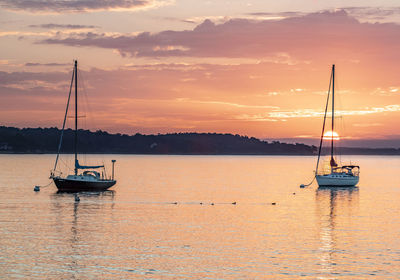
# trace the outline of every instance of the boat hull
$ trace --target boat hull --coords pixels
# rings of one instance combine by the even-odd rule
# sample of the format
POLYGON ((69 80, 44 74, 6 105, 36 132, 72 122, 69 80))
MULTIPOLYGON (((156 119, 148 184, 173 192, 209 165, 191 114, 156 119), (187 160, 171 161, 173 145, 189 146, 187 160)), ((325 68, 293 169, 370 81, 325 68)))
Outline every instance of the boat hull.
POLYGON ((317 175, 316 178, 317 182, 320 187, 353 187, 357 185, 359 181, 359 177, 357 176, 350 176, 330 175, 317 175))
POLYGON ((73 180, 65 178, 53 178, 53 180, 55 184, 59 191, 64 192, 69 192, 92 191, 104 191, 115 185, 116 181, 114 180, 100 180, 96 181, 80 180, 73 180))

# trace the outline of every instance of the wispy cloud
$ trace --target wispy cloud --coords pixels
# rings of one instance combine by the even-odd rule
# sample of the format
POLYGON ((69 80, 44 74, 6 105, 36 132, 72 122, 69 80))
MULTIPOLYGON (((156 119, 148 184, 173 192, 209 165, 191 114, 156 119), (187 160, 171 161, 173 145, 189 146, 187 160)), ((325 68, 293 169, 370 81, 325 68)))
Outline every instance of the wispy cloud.
POLYGON ((248 121, 261 122, 276 122, 279 120, 275 118, 270 118, 269 119, 268 114, 257 114, 253 115, 247 114, 241 114, 234 117, 238 120, 248 121))
POLYGON ((280 108, 276 106, 262 105, 255 105, 241 104, 229 102, 219 101, 206 101, 196 100, 192 100, 188 98, 177 98, 176 100, 177 102, 194 103, 201 104, 214 105, 218 105, 234 107, 239 108, 258 109, 278 109, 280 108))
MULTIPOLYGON (((273 118, 283 119, 296 118, 305 118, 320 117, 324 115, 325 112, 311 109, 299 109, 301 110, 269 112, 268 117, 273 118)), ((360 110, 339 110, 335 112, 339 116, 349 116, 364 115, 381 113, 388 112, 400 112, 400 105, 395 104, 393 105, 389 105, 382 107, 377 107, 367 108, 360 110)), ((328 116, 332 116, 329 113, 328 116)))
POLYGON ((305 15, 307 13, 301 12, 293 12, 287 11, 289 12, 278 12, 274 13, 270 12, 257 12, 247 13, 247 15, 258 16, 270 16, 287 17, 296 17, 305 15))
POLYGON ((156 19, 166 20, 164 21, 178 22, 190 24, 197 24, 198 22, 192 19, 181 18, 177 17, 159 17, 156 19))
POLYGON ((260 20, 279 20, 287 18, 304 16, 307 13, 299 12, 275 12, 277 13, 269 12, 254 12, 250 13, 246 13, 245 16, 246 18, 250 18, 260 20))
POLYGON ((355 127, 376 127, 383 126, 383 124, 381 123, 356 123, 352 125, 355 127))
POLYGON ((371 7, 366 6, 362 7, 344 7, 343 9, 351 15, 363 21, 381 22, 390 21, 395 21, 400 22, 400 6, 394 7, 371 7))
POLYGON ((17 11, 23 11, 35 13, 75 13, 99 11, 109 10, 116 11, 123 11, 127 10, 132 11, 142 9, 154 8, 173 3, 173 0, 33 0, 0 0, 0 7, 10 10, 17 11))
POLYGON ((0 84, 4 86, 5 85, 9 85, 25 83, 32 82, 38 84, 48 83, 49 84, 53 83, 57 83, 65 81, 66 73, 62 72, 53 72, 49 73, 45 72, 15 72, 9 73, 4 71, 0 71, 0 84))
POLYGON ((42 37, 51 37, 55 35, 54 32, 36 32, 18 31, 0 31, 0 37, 11 36, 23 37, 23 36, 42 37))
MULTIPOLYGON (((236 116, 236 119, 241 120, 251 121, 258 122, 273 122, 282 121, 286 122, 288 119, 303 118, 322 118, 325 112, 311 109, 296 110, 290 111, 280 111, 274 108, 273 112, 260 113, 254 114, 241 114, 236 116)), ((343 111, 336 111, 337 115, 342 116, 356 116, 374 114, 389 112, 400 112, 400 105, 388 105, 384 107, 368 108, 361 110, 343 111)), ((374 123, 368 123, 364 124, 355 124, 352 126, 359 127, 363 127, 382 126, 382 124, 374 123)), ((328 117, 332 116, 328 113, 328 117)), ((301 137, 300 135, 295 137, 301 137)))
POLYGON ((40 66, 51 67, 66 66, 71 64, 63 63, 41 63, 30 62, 23 64, 28 67, 33 67, 40 66))
POLYGON ((399 96, 400 94, 400 87, 399 87, 391 86, 393 87, 381 88, 376 88, 372 93, 372 95, 387 96, 399 96))
POLYGON ((52 29, 94 29, 98 28, 98 26, 90 25, 86 25, 68 24, 61 24, 47 23, 49 24, 30 25, 28 26, 32 28, 52 29))
MULTIPOLYGON (((350 15, 362 21, 379 22, 386 22, 391 21, 400 22, 400 6, 386 7, 355 6, 353 7, 343 7, 339 10, 344 10, 350 15)), ((288 11, 286 12, 258 12, 246 13, 244 17, 251 17, 255 19, 280 19, 297 17, 304 16, 308 13, 296 11, 288 11)), ((325 11, 331 11, 330 9, 325 11)))

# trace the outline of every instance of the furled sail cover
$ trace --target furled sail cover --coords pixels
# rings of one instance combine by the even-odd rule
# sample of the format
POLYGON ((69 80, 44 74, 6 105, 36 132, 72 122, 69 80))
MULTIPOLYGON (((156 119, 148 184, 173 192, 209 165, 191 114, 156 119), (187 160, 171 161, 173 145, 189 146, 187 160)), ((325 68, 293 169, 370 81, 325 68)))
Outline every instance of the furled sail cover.
POLYGON ((80 165, 78 160, 76 160, 75 163, 75 168, 78 169, 93 169, 100 168, 104 167, 104 165, 92 166, 82 166, 80 165))

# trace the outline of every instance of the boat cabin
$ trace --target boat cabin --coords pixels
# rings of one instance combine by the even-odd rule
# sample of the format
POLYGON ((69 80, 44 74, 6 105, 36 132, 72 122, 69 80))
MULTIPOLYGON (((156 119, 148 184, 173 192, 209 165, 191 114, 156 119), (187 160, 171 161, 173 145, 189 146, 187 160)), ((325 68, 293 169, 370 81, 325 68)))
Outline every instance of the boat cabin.
POLYGON ((355 165, 345 165, 343 166, 335 167, 332 169, 332 173, 335 173, 343 175, 355 176, 359 176, 359 171, 360 167, 355 165))
POLYGON ((84 171, 83 173, 76 175, 69 175, 68 174, 67 179, 76 180, 91 180, 95 181, 100 180, 102 179, 99 172, 90 170, 91 171, 84 171))

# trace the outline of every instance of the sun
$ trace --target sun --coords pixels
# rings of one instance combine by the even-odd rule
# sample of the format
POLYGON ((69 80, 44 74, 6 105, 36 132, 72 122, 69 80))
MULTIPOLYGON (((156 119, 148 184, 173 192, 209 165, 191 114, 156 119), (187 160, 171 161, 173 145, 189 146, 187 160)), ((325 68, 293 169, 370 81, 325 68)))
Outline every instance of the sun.
POLYGON ((332 136, 333 138, 333 140, 340 140, 340 138, 337 132, 333 131, 334 132, 330 131, 326 131, 328 132, 325 132, 323 136, 324 140, 332 140, 332 136))

